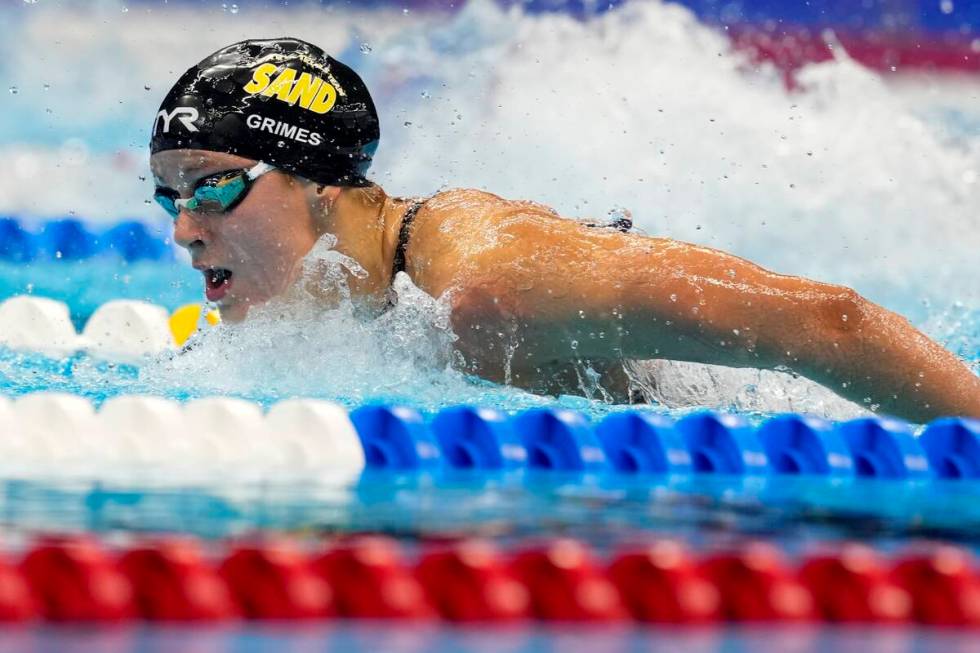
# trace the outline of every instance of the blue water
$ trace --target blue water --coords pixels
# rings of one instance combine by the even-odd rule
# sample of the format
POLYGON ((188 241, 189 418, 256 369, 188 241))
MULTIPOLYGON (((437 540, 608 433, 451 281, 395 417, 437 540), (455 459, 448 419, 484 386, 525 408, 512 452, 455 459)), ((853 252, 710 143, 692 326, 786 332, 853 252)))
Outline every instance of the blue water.
POLYGON ((25 628, 0 635, 5 651, 56 651, 60 653, 85 652, 95 650, 160 652, 193 650, 250 653, 257 651, 381 651, 397 653, 423 653, 429 651, 451 651, 461 653, 526 653, 615 651, 623 653, 655 651, 697 653, 756 653, 762 651, 809 653, 836 651, 840 653, 973 653, 977 643, 975 634, 937 629, 905 627, 872 628, 856 626, 788 627, 763 626, 704 628, 641 626, 608 627, 568 624, 549 626, 440 626, 367 621, 288 626, 264 625, 193 627, 175 625, 94 630, 68 627, 25 628))

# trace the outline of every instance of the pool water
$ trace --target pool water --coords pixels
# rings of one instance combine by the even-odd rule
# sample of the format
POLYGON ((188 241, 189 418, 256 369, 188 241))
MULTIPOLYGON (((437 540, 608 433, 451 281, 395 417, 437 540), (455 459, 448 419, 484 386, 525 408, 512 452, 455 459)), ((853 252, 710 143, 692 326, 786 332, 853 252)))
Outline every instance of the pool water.
MULTIPOLYGON (((0 75, 10 90, 0 95, 0 155, 12 165, 0 179, 0 211, 38 229, 45 220, 70 216, 101 226, 136 217, 167 238, 167 217, 146 198, 153 192, 144 149, 152 116, 172 77, 206 53, 262 29, 310 38, 359 71, 376 94, 384 135, 372 174, 392 194, 425 195, 453 186, 486 188, 508 197, 541 200, 569 216, 594 217, 629 208, 640 231, 720 247, 776 270, 846 284, 908 318, 977 369, 980 364, 980 290, 976 283, 976 199, 980 190, 980 85, 974 80, 887 82, 839 54, 839 59, 800 70, 797 90, 787 91, 780 72, 733 52, 724 36, 679 6, 654 1, 628 3, 591 20, 511 14, 493 2, 476 0, 451 13, 302 5, 285 12, 261 3, 233 11, 215 5, 139 3, 123 12, 110 3, 4 6, 0 15, 12 35, 0 44, 0 75), (185 27, 205 20, 209 29, 192 34, 185 27)), ((96 402, 123 393, 155 394, 180 399, 218 394, 244 397, 266 405, 290 396, 323 397, 351 407, 374 401, 406 403, 428 411, 466 402, 513 410, 544 405, 574 407, 594 418, 625 407, 608 404, 583 361, 581 386, 560 397, 542 397, 480 381, 457 371, 445 307, 403 281, 398 308, 375 321, 362 321, 348 302, 333 310, 288 306, 288 321, 272 306, 248 326, 213 329, 186 355, 121 366, 78 354, 62 360, 0 350, 0 391, 10 396, 41 390, 69 391, 96 402)), ((0 264, 0 299, 25 292, 67 302, 78 328, 101 303, 118 298, 140 299, 171 308, 201 300, 201 279, 178 253, 171 260, 124 263, 110 257, 0 264)), ((680 367, 671 370, 672 400, 658 409, 678 415, 704 405, 734 410, 754 419, 789 409, 843 419, 864 410, 784 374, 680 367)), ((950 525, 912 499, 909 511, 894 518, 907 526, 927 516, 938 529, 950 525)), ((793 496, 837 496, 825 488, 802 488, 793 496)), ((326 249, 317 254, 340 270, 344 265, 326 249)), ((463 496, 482 496, 472 484, 464 483, 463 496)), ((700 487, 686 494, 712 496, 712 490, 700 487)), ((305 514, 297 523, 324 523, 305 514)), ((162 514, 181 515, 172 504, 162 514)))

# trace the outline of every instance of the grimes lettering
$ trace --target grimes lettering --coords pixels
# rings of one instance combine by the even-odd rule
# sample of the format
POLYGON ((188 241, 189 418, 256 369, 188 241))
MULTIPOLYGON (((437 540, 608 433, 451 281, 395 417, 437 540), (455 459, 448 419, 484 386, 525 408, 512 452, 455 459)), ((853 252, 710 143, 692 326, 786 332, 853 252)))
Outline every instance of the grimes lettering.
POLYGON ((276 98, 291 105, 297 105, 319 114, 324 114, 331 110, 336 102, 337 90, 328 82, 307 72, 300 73, 298 77, 295 69, 286 67, 272 80, 272 75, 280 69, 276 64, 266 63, 257 67, 253 72, 252 79, 242 88, 246 92, 253 95, 259 94, 276 98))
POLYGON ((246 123, 249 128, 256 129, 275 135, 292 139, 302 143, 306 143, 315 146, 320 145, 323 141, 322 137, 319 133, 315 132, 256 114, 249 114, 246 119, 246 123))

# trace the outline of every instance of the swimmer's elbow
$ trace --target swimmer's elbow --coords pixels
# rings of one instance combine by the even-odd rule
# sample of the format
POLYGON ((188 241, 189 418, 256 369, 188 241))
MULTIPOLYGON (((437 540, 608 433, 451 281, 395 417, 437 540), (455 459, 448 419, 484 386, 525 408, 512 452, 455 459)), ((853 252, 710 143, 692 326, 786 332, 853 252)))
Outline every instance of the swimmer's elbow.
MULTIPOLYGON (((819 284, 815 289, 813 302, 806 302, 801 322, 806 326, 800 332, 804 339, 797 349, 810 354, 808 357, 819 360, 832 359, 853 354, 860 347, 866 333, 873 323, 875 317, 882 309, 863 297, 850 287, 819 284)), ((786 361, 791 364, 795 361, 786 361)))
POLYGON ((854 290, 843 286, 828 286, 816 306, 814 315, 819 332, 828 337, 838 337, 845 338, 858 333, 865 327, 865 323, 873 305, 854 290))

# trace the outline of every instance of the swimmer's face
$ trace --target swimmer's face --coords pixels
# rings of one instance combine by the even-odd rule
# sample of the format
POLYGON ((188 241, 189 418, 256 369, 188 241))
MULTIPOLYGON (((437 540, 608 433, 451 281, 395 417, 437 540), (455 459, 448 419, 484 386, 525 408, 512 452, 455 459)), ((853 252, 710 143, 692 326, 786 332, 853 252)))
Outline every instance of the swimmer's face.
MULTIPOLYGON (((231 322, 243 321, 250 306, 263 303, 283 292, 294 282, 300 271, 300 262, 316 242, 317 234, 311 197, 316 195, 311 185, 277 169, 256 178, 242 201, 226 213, 209 213, 181 210, 174 223, 174 241, 190 253, 193 266, 202 272, 206 295, 220 306, 222 319, 231 322)), ((151 166, 157 186, 174 190, 183 198, 191 197, 198 181, 216 173, 251 168, 256 161, 229 154, 195 150, 168 150, 151 155, 151 166)))

